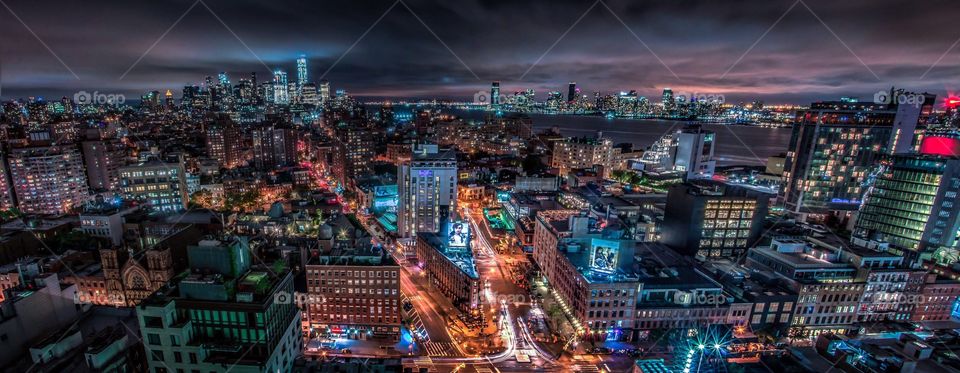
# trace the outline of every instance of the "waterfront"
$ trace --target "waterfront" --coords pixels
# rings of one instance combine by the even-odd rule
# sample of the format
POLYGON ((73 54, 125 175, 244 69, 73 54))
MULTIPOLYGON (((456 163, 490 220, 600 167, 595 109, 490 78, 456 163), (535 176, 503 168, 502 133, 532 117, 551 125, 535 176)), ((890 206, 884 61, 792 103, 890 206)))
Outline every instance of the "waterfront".
MULTIPOLYGON (((646 148, 667 132, 678 130, 689 122, 649 119, 609 119, 597 116, 527 114, 533 121, 535 130, 539 131, 556 126, 564 136, 591 136, 600 131, 616 143, 632 143, 637 148, 646 148)), ((716 143, 715 156, 719 166, 740 165, 764 165, 768 157, 786 152, 791 133, 791 128, 777 128, 743 125, 704 124, 703 127, 716 132, 716 143)), ((488 113, 483 111, 452 110, 446 111, 466 119, 475 120, 483 119, 488 113)))

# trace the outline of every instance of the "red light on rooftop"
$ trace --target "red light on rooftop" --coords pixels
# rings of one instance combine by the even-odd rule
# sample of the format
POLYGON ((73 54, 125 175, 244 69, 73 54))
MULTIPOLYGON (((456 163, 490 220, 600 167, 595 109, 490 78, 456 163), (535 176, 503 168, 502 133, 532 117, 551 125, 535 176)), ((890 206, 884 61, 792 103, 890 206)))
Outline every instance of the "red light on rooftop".
POLYGON ((949 108, 954 108, 960 105, 960 97, 952 96, 951 97, 947 97, 945 100, 945 105, 949 108))

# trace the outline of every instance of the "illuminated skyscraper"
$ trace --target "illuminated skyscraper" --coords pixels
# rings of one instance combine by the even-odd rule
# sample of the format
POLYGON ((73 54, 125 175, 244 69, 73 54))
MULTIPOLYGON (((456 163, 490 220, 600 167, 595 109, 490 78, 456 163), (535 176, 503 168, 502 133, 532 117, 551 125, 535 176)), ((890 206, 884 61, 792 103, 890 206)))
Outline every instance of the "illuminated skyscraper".
POLYGON ((206 142, 208 155, 218 161, 221 167, 230 169, 236 167, 240 164, 242 155, 242 134, 240 130, 234 122, 228 118, 220 118, 216 121, 208 124, 206 128, 206 142))
POLYGON ((401 237, 412 237, 418 232, 438 232, 443 219, 456 211, 457 193, 457 163, 455 150, 440 150, 436 144, 420 144, 413 149, 412 160, 399 166, 398 193, 400 200, 398 218, 398 231, 401 237))
POLYGON ((230 82, 226 72, 220 72, 218 75, 219 84, 222 86, 229 86, 230 82))
POLYGON ((670 111, 675 109, 675 101, 673 92, 671 88, 664 88, 662 95, 662 104, 665 111, 670 111))
POLYGON ((576 82, 571 82, 568 84, 568 88, 567 101, 569 102, 573 102, 575 101, 577 97, 576 90, 576 82))
POLYGON ((307 60, 305 56, 301 55, 297 60, 297 72, 298 82, 301 87, 308 82, 307 60))
POLYGON ((859 208, 869 180, 874 179, 879 161, 885 156, 907 152, 913 149, 914 133, 919 123, 931 109, 934 98, 927 96, 922 105, 881 104, 851 100, 815 102, 806 110, 798 111, 789 146, 784 170, 785 184, 784 196, 787 209, 805 219, 809 214, 824 218, 828 212, 844 212, 848 217, 859 208))
POLYGON ((284 105, 290 103, 290 99, 288 91, 288 85, 287 72, 280 70, 276 70, 274 73, 274 81, 273 83, 274 91, 273 95, 274 103, 284 105))
POLYGON ((492 84, 491 90, 490 103, 495 106, 500 104, 500 82, 495 80, 492 84))
POLYGON ((319 90, 319 94, 320 104, 324 104, 328 102, 331 96, 330 91, 330 83, 326 80, 322 80, 320 86, 319 90))
POLYGON ((317 92, 317 86, 313 83, 307 83, 300 86, 301 92, 301 102, 305 104, 315 105, 319 105, 319 98, 317 92))
POLYGON ((955 135, 937 135, 925 137, 920 147, 920 154, 896 155, 877 177, 877 181, 870 189, 860 210, 853 233, 862 238, 887 242, 893 252, 903 254, 909 258, 919 257, 926 260, 932 257, 945 264, 954 264, 960 255, 957 233, 960 228, 960 212, 953 205, 960 188, 960 142, 955 135))

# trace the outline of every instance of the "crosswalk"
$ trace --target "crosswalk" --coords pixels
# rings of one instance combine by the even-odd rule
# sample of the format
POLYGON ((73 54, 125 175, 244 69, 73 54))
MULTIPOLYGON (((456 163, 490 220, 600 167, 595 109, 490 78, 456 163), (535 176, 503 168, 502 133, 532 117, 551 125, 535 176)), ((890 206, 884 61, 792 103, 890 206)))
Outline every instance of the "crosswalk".
MULTIPOLYGON (((412 307, 409 312, 405 310, 406 315, 410 317, 415 331, 418 335, 423 341, 429 341, 429 336, 425 328, 422 320, 416 307, 412 307)), ((401 292, 401 299, 403 304, 411 301, 405 294, 401 292)))
POLYGON ((573 373, 574 372, 600 372, 600 370, 596 365, 590 364, 575 364, 572 368, 573 373))
POLYGON ((423 345, 426 351, 428 356, 433 357, 448 357, 459 356, 455 348, 452 343, 446 342, 425 342, 423 345))

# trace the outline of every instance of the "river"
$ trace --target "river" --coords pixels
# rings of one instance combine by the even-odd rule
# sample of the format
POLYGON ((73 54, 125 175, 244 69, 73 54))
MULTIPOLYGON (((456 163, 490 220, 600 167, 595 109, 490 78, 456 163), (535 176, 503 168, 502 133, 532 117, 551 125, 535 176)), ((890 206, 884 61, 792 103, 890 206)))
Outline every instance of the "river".
MULTIPOLYGON (((635 148, 643 148, 650 145, 665 133, 682 128, 686 122, 662 120, 636 119, 609 119, 597 116, 551 115, 541 114, 528 114, 533 120, 534 128, 538 131, 556 126, 564 136, 593 136, 599 131, 603 131, 603 136, 611 138, 616 143, 633 143, 635 148)), ((791 134, 791 128, 773 128, 744 125, 703 124, 703 128, 716 132, 716 141, 715 158, 719 166, 742 165, 765 165, 768 157, 786 153, 791 134)), ((487 113, 482 111, 450 110, 443 110, 467 119, 483 119, 487 113)))

